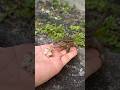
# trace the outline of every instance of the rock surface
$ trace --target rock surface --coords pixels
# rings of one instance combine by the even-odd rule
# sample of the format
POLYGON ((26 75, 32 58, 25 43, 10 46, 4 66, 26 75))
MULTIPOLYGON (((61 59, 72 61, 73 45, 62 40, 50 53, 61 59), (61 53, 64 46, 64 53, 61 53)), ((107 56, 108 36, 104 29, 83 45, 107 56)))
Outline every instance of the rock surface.
POLYGON ((120 54, 111 52, 112 51, 107 50, 104 54, 105 55, 105 59, 103 61, 103 67, 97 72, 93 75, 87 80, 86 81, 86 90, 120 90, 120 64, 119 66, 120 62, 120 54))
MULTIPOLYGON (((116 53, 114 53, 110 51, 109 50, 104 53, 105 57, 105 59, 103 61, 103 67, 89 78, 86 81, 86 85, 85 85, 84 81, 84 77, 80 77, 83 75, 80 75, 85 73, 83 72, 82 72, 82 68, 80 67, 84 67, 85 62, 84 57, 84 49, 80 49, 80 53, 82 53, 79 55, 66 65, 59 75, 58 75, 40 87, 35 90, 85 90, 83 89, 90 90, 120 90, 120 64, 119 66, 120 60, 120 54, 116 53), (86 87, 85 89, 84 84, 86 87), (81 73, 79 73, 80 71, 81 73)), ((84 2, 82 2, 83 0, 79 0, 74 0, 74 3, 73 0, 66 0, 64 1, 69 1, 70 4, 76 4, 78 9, 80 10, 84 10, 84 2), (78 5, 78 1, 80 4, 80 1, 82 1, 80 5, 78 5), (81 8, 81 4, 82 4, 83 5, 83 9, 81 8)), ((52 42, 51 40, 47 39, 41 37, 41 38, 36 39, 40 41, 38 41, 36 42, 43 44, 47 42, 48 43, 52 42)))
POLYGON ((69 4, 73 6, 74 5, 75 5, 77 9, 84 11, 85 11, 85 0, 64 0, 62 1, 67 1, 69 4))
MULTIPOLYGON (((84 81, 85 66, 85 49, 83 48, 79 48, 79 52, 77 57, 76 57, 67 64, 59 74, 50 80, 48 82, 37 88, 35 89, 38 90, 74 90, 72 89, 79 90, 84 90, 84 85, 85 85, 84 83, 85 79, 84 81)), ((36 38, 37 41, 36 42, 37 46, 39 43, 39 45, 49 43, 53 41, 51 40, 48 38, 47 38, 43 35, 39 36, 41 37, 36 38)))
MULTIPOLYGON (((38 90, 83 90, 85 89, 84 85, 85 87, 85 81, 84 77, 85 71, 85 49, 83 48, 79 48, 79 52, 77 56, 78 57, 76 57, 67 64, 58 75, 54 77, 46 83, 35 89, 38 90)), ((36 45, 40 45, 42 44, 51 43, 52 41, 52 40, 44 35, 38 35, 36 38, 36 45)), ((81 3, 78 1, 76 0, 74 4, 77 5, 76 7, 79 8, 79 9, 82 13, 82 15, 84 15, 84 11, 83 10, 82 11, 80 7, 78 7, 78 2, 81 3)), ((73 0, 71 0, 70 3, 71 5, 73 1, 73 0)), ((66 1, 70 2, 68 0, 66 1)), ((36 0, 38 1, 40 0, 36 0)), ((42 0, 44 1, 46 0, 42 0)), ((74 18, 74 15, 73 16, 74 18)))
MULTIPOLYGON (((58 75, 54 77, 46 83, 41 86, 37 88, 35 89, 37 90, 84 90, 85 88, 84 89, 85 83, 84 75, 85 73, 85 49, 83 48, 79 48, 79 52, 77 56, 66 65, 58 75)), ((50 43, 53 41, 44 35, 38 35, 35 40, 36 41, 36 45, 47 44, 45 43, 50 43)), ((72 0, 69 1, 67 0, 70 5, 76 5, 77 9, 78 7, 79 9, 82 13, 84 17, 84 15, 83 10, 81 10, 81 6, 77 5, 81 2, 78 0, 76 0, 74 4, 72 2, 74 1, 72 0)), ((38 0, 35 2, 38 3, 36 2, 40 0, 38 0)), ((82 6, 83 8, 82 9, 84 9, 84 7, 82 6)), ((44 1, 46 0, 42 0, 44 1)), ((83 1, 82 3, 84 3, 83 1)))

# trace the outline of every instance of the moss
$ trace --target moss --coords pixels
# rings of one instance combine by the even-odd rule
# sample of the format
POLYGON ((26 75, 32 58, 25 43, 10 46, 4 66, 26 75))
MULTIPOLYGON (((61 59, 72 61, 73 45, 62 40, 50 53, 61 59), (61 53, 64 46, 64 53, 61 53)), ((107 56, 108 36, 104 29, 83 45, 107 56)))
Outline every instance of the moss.
POLYGON ((77 26, 70 26, 70 29, 68 29, 68 32, 65 32, 65 27, 63 25, 49 24, 50 23, 43 25, 45 24, 36 23, 36 35, 41 34, 45 34, 56 42, 59 41, 63 40, 67 37, 68 39, 68 37, 72 39, 74 43, 78 46, 84 47, 85 45, 85 33, 83 32, 81 32, 81 30, 80 26, 75 25, 77 26), (69 32, 70 31, 72 31, 70 30, 75 31, 77 30, 77 32, 76 32, 71 35, 69 32))
POLYGON ((36 34, 41 34, 39 33, 44 34, 46 34, 47 35, 55 41, 57 41, 63 39, 65 35, 64 31, 64 27, 61 25, 51 24, 47 24, 45 25, 39 26, 41 25, 36 26, 36 34))
POLYGON ((63 3, 62 4, 61 0, 52 0, 52 5, 54 9, 58 9, 62 12, 64 13, 68 13, 72 10, 72 6, 71 8, 67 2, 63 3))
MULTIPOLYGON (((36 18, 36 19, 35 23, 36 22, 35 26, 36 30, 35 31, 36 35, 44 34, 48 36, 50 38, 55 42, 60 42, 65 40, 65 42, 69 42, 69 41, 71 42, 72 41, 75 45, 76 43, 76 46, 84 47, 85 45, 85 34, 84 30, 85 24, 84 26, 85 22, 83 21, 82 21, 78 23, 78 21, 76 24, 76 18, 72 18, 72 21, 71 18, 67 17, 67 15, 73 16, 75 13, 71 14, 72 11, 71 11, 73 7, 71 7, 67 4, 69 3, 63 3, 59 0, 52 0, 51 5, 48 7, 46 6, 49 6, 44 3, 41 5, 45 6, 40 8, 43 9, 47 11, 49 11, 49 13, 47 13, 48 16, 44 18, 44 19, 40 17, 41 18, 36 18), (64 21, 67 19, 69 19, 69 21, 64 21), (50 8, 51 8, 52 6, 52 10, 48 8, 50 8), (54 19, 57 17, 59 19, 54 19), (66 14, 66 17, 63 16, 65 16, 66 14), (51 19, 52 16, 52 21, 51 19), (67 39, 68 41, 66 41, 67 39), (46 22, 43 22, 44 21, 46 22)), ((75 9, 76 15, 77 14, 79 14, 75 9)), ((45 14, 45 12, 42 12, 42 14, 45 14)))
POLYGON ((96 30, 95 35, 104 45, 110 48, 114 51, 115 50, 116 52, 116 50, 120 52, 120 34, 119 34, 120 32, 119 31, 120 27, 118 23, 119 23, 119 20, 116 19, 118 19, 120 15, 119 11, 120 7, 119 5, 113 3, 111 4, 112 3, 108 0, 87 0, 86 2, 86 6, 87 10, 91 13, 91 16, 89 16, 94 18, 91 18, 91 19, 87 21, 87 29, 91 29, 90 30, 94 27, 99 30, 96 30), (103 20, 100 24, 99 21, 102 20, 102 18, 100 17, 105 16, 105 18, 103 18, 103 20), (99 16, 99 17, 95 18, 94 15, 99 16), (99 23, 99 27, 97 27, 98 25, 99 23))
POLYGON ((1 0, 1 4, 4 6, 3 11, 5 12, 1 13, 3 15, 1 16, 0 17, 0 22, 4 21, 6 18, 7 17, 11 16, 11 14, 14 14, 17 18, 21 17, 19 18, 29 18, 34 16, 34 9, 33 11, 34 7, 34 3, 35 5, 34 0, 27 0, 15 1, 1 0))

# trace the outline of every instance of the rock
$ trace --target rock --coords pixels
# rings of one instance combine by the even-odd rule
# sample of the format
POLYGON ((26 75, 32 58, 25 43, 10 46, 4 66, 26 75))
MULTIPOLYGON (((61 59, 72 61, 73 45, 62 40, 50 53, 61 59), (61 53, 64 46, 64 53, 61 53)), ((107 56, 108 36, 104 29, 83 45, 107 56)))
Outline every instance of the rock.
POLYGON ((67 1, 71 6, 75 6, 78 10, 83 11, 85 11, 85 0, 64 0, 62 1, 67 1))
MULTIPOLYGON (((85 90, 84 84, 85 86, 85 80, 84 76, 85 72, 85 48, 79 48, 78 51, 78 55, 65 66, 59 74, 54 77, 46 83, 36 88, 36 90, 85 90)), ((44 35, 37 35, 35 39, 36 41, 36 45, 39 45, 54 42, 51 39, 44 35)), ((75 2, 75 3, 79 9, 78 11, 81 10, 79 11, 83 13, 79 15, 78 13, 76 14, 77 13, 72 13, 70 16, 70 18, 76 19, 77 18, 79 20, 78 17, 84 19, 84 10, 82 9, 85 7, 81 6, 77 3, 81 3, 82 0, 78 1, 80 0, 75 0, 75 2), (82 8, 80 7, 84 7, 82 8), (81 17, 82 15, 83 17, 81 17)), ((73 0, 70 0, 71 5, 72 3, 73 2, 74 2, 73 0)), ((74 22, 69 23, 72 25, 74 22)), ((39 13, 37 12, 38 13, 38 17, 39 17, 39 13)), ((64 22, 65 24, 67 23, 65 22, 64 22)), ((44 1, 46 0, 42 0, 44 1)), ((77 22, 79 23, 81 22, 77 22)))
MULTIPOLYGON (((77 57, 76 57, 67 64, 59 74, 50 80, 48 82, 37 88, 35 89, 38 90, 73 90, 73 89, 77 90, 81 89, 79 90, 84 90, 84 83, 85 79, 84 81, 85 67, 85 49, 83 48, 79 48, 77 57)), ((36 37, 36 41, 37 39, 36 44, 38 45, 52 42, 53 41, 44 35, 40 35, 39 37, 36 37), (41 40, 38 40, 39 39, 41 40)))
MULTIPOLYGON (((120 82, 119 84, 120 80, 120 64, 119 66, 120 60, 120 53, 114 53, 108 50, 105 50, 104 56, 105 54, 105 59, 103 61, 104 64, 100 70, 98 71, 92 76, 87 80, 86 81, 86 90, 119 90, 120 88, 120 82)), ((104 49, 106 49, 105 47, 104 49)))

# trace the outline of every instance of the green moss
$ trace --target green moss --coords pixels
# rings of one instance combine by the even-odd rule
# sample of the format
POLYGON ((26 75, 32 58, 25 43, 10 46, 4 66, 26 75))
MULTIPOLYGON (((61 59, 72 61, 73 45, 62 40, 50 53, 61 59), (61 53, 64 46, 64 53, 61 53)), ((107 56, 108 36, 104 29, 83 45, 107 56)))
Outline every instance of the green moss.
POLYGON ((51 24, 47 23, 49 24, 44 24, 36 23, 36 35, 41 34, 45 34, 52 39, 54 39, 52 40, 56 42, 59 41, 64 40, 66 36, 67 38, 70 37, 77 46, 79 46, 84 47, 85 45, 85 33, 83 32, 81 32, 81 30, 80 26, 75 25, 77 26, 69 26, 72 28, 67 30, 69 31, 67 32, 65 32, 65 27, 62 25, 51 24), (77 29, 77 32, 72 34, 72 35, 68 32, 71 31, 71 30, 75 31, 74 30, 76 31, 77 29))
POLYGON ((120 26, 117 26, 117 22, 115 18, 116 17, 110 16, 107 18, 106 18, 105 22, 103 24, 99 29, 99 31, 98 29, 96 33, 95 31, 95 36, 103 43, 108 46, 110 46, 113 50, 117 51, 116 50, 117 47, 119 51, 120 49, 120 35, 117 29, 116 28, 120 26))
POLYGON ((90 10, 96 10, 100 12, 106 12, 108 10, 109 6, 108 0, 87 0, 86 3, 86 8, 90 10))
POLYGON ((87 29, 91 29, 89 30, 96 28, 94 29, 99 29, 95 31, 98 31, 96 32, 95 32, 95 36, 106 46, 110 48, 114 51, 114 50, 117 51, 119 50, 120 53, 120 34, 119 34, 120 32, 119 31, 120 27, 118 23, 117 18, 119 18, 120 14, 119 12, 120 6, 114 3, 110 4, 112 3, 108 0, 87 0, 86 2, 86 6, 87 10, 92 14, 90 14, 91 16, 89 17, 94 17, 90 19, 92 20, 88 20, 86 26, 87 24, 87 29), (105 18, 103 18, 103 21, 100 23, 99 23, 101 19, 102 21, 102 16, 101 18, 100 15, 103 16, 105 16, 105 18), (95 15, 99 17, 97 17, 93 16, 95 15))
POLYGON ((73 36, 75 37, 73 37, 75 44, 76 42, 76 45, 83 47, 85 47, 85 33, 81 32, 82 33, 79 33, 73 36))
MULTIPOLYGON (((52 10, 50 10, 45 8, 45 10, 49 10, 50 12, 46 18, 45 19, 37 18, 36 17, 36 21, 34 22, 36 22, 35 26, 36 30, 35 31, 36 35, 43 34, 47 35, 50 38, 55 42, 57 42, 66 40, 70 41, 68 40, 69 38, 71 42, 72 40, 76 45, 77 46, 84 47, 85 45, 85 33, 84 31, 85 23, 86 22, 82 21, 78 24, 79 23, 73 24, 72 25, 72 22, 76 22, 73 17, 72 20, 70 18, 69 20, 66 24, 66 22, 64 22, 65 18, 63 15, 72 14, 70 14, 73 7, 71 7, 67 4, 69 3, 63 3, 59 0, 52 0, 51 4, 52 10), (70 25, 67 25, 67 23, 71 23, 70 25), (59 19, 54 19, 57 17, 59 19), (46 20, 45 22, 42 22, 43 19, 43 21, 46 20), (52 20, 50 20, 51 18, 52 16, 52 20), (62 20, 64 21, 59 21, 62 20)), ((43 6, 42 8, 44 8, 43 6)))
POLYGON ((39 33, 48 35, 48 36, 54 40, 54 41, 58 41, 63 39, 65 35, 64 31, 64 27, 61 25, 51 24, 47 24, 45 25, 39 26, 41 25, 37 26, 36 27, 36 34, 40 34, 39 33))
POLYGON ((70 30, 76 30, 77 31, 81 29, 82 28, 78 25, 71 25, 70 28, 70 30))
POLYGON ((62 4, 61 0, 52 0, 52 5, 54 9, 58 9, 62 12, 64 13, 68 13, 72 10, 72 6, 71 8, 67 2, 63 3, 62 4))
POLYGON ((15 1, 17 2, 13 1, 3 0, 1 1, 3 6, 4 6, 4 11, 6 12, 1 13, 0 20, 0 22, 5 21, 3 20, 7 18, 5 17, 8 17, 12 14, 14 13, 15 16, 19 18, 19 17, 22 18, 29 18, 34 16, 34 9, 33 11, 34 7, 34 3, 35 5, 34 0, 27 0, 15 1))

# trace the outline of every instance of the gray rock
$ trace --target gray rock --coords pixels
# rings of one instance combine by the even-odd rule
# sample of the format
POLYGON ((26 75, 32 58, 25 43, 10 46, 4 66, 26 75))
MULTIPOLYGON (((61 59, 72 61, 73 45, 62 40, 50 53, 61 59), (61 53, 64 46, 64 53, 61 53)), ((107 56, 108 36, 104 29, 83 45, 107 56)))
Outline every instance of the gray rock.
POLYGON ((85 0, 64 0, 62 1, 66 1, 72 6, 76 6, 76 8, 82 11, 85 11, 85 0))
POLYGON ((103 67, 97 72, 86 81, 86 90, 120 90, 120 64, 119 66, 120 62, 120 53, 114 53, 108 50, 104 53, 105 59, 103 61, 103 67))
MULTIPOLYGON (((38 90, 73 90, 73 89, 77 90, 81 89, 79 90, 84 90, 84 83, 85 79, 84 81, 85 67, 85 49, 83 48, 79 48, 77 57, 76 57, 67 64, 59 74, 50 80, 48 82, 37 88, 35 89, 38 90)), ((44 35, 40 35, 39 37, 36 37, 36 44, 39 45, 48 43, 52 42, 52 40, 48 38, 44 35)))
MULTIPOLYGON (((85 71, 85 49, 83 48, 79 48, 79 50, 77 51, 79 51, 78 55, 65 66, 60 73, 44 84, 40 86, 37 88, 35 89, 38 90, 85 90, 85 81, 84 77, 85 71)), ((52 40, 44 35, 38 35, 37 37, 36 35, 35 42, 36 40, 36 45, 46 44, 47 43, 51 43, 52 41, 52 40)), ((75 2, 76 2, 76 5, 79 5, 80 4, 77 4, 77 0, 75 2)), ((84 13, 82 13, 82 17, 83 15, 84 17, 84 13)), ((70 3, 73 2, 75 1, 72 1, 72 0, 70 2, 70 3)), ((79 6, 78 6, 79 8, 80 10, 81 8, 79 6)), ((85 19, 83 17, 81 18, 85 19)), ((47 0, 42 0, 45 1, 47 0)), ((78 2, 80 3, 79 0, 78 2)), ((36 0, 38 1, 40 0, 36 0)))

